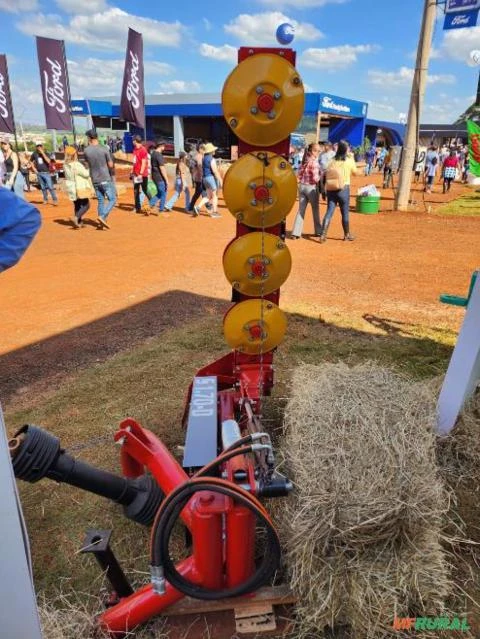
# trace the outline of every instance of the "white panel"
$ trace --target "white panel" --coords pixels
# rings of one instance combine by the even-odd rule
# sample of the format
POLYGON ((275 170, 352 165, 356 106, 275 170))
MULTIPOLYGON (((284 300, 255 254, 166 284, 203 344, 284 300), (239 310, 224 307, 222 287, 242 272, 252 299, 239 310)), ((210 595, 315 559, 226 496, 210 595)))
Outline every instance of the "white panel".
POLYGON ((7 439, 2 412, 0 406, 0 510, 1 532, 0 557, 1 574, 0 585, 0 637, 7 639, 42 639, 34 589, 30 569, 28 540, 9 455, 7 439))
POLYGON ((437 405, 438 419, 437 431, 441 435, 447 435, 453 428, 466 400, 472 395, 480 378, 480 277, 477 277, 466 311, 466 315, 459 334, 458 340, 451 359, 437 405))

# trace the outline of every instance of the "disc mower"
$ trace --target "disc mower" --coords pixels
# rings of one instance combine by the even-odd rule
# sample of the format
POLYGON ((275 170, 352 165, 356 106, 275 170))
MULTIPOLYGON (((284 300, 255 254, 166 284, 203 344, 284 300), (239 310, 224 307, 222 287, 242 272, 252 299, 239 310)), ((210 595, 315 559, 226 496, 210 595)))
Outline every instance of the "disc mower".
POLYGON ((286 332, 286 317, 279 307, 279 289, 290 273, 291 257, 285 242, 285 218, 296 201, 297 182, 289 162, 290 134, 300 121, 304 108, 304 88, 295 66, 295 53, 291 49, 239 48, 238 65, 227 78, 222 91, 223 115, 239 142, 239 158, 225 175, 223 191, 226 205, 236 221, 236 235, 223 252, 224 272, 232 287, 232 304, 223 321, 225 339, 232 351, 198 371, 187 393, 183 422, 186 434, 182 464, 174 458, 155 434, 129 418, 123 421, 113 438, 120 447, 122 477, 94 468, 70 456, 55 436, 30 424, 20 429, 9 443, 15 476, 31 483, 46 478, 78 487, 122 504, 126 517, 151 528, 150 558, 151 582, 134 592, 100 533, 89 539, 97 548, 99 560, 117 595, 114 603, 99 616, 99 626, 113 636, 120 636, 156 615, 184 596, 206 600, 246 595, 271 582, 279 566, 280 550, 278 535, 260 498, 285 497, 293 486, 277 470, 270 436, 262 427, 262 397, 270 395, 274 380, 273 354, 286 332), (190 555, 176 564, 171 555, 171 537, 178 521, 186 525, 190 555), (263 548, 260 558, 256 552, 260 530, 263 548))

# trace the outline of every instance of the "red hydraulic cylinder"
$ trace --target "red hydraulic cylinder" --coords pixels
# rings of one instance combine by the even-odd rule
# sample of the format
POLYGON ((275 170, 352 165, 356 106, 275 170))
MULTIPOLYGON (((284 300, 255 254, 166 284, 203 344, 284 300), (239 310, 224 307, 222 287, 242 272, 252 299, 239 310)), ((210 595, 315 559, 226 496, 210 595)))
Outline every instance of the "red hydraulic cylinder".
POLYGON ((242 583, 253 574, 255 567, 254 559, 255 547, 255 529, 256 519, 254 514, 248 509, 242 506, 233 505, 226 517, 226 585, 228 588, 236 586, 242 583))
POLYGON ((191 504, 192 524, 191 529, 193 544, 193 556, 195 560, 195 581, 201 584, 204 588, 220 590, 224 586, 223 567, 223 543, 222 539, 223 529, 223 516, 227 508, 228 499, 221 495, 206 491, 203 491, 192 499, 191 504))
MULTIPOLYGON (((100 627, 114 637, 121 637, 139 625, 147 621, 177 601, 183 598, 184 594, 176 590, 167 581, 165 594, 161 596, 153 593, 153 586, 149 584, 141 588, 130 596, 123 599, 117 604, 103 613, 99 618, 100 627)), ((182 576, 190 580, 194 580, 194 558, 189 557, 175 566, 182 576)))

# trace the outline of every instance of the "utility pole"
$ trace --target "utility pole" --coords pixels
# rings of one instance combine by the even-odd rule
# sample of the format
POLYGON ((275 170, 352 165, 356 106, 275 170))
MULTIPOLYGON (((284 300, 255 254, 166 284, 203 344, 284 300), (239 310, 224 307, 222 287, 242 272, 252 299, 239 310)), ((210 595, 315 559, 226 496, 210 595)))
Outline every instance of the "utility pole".
POLYGON ((402 159, 400 170, 398 190, 396 196, 395 208, 400 211, 408 210, 413 169, 418 141, 418 134, 422 104, 425 92, 430 54, 432 44, 433 32, 436 16, 437 0, 425 0, 421 29, 417 51, 416 66, 413 81, 402 159))

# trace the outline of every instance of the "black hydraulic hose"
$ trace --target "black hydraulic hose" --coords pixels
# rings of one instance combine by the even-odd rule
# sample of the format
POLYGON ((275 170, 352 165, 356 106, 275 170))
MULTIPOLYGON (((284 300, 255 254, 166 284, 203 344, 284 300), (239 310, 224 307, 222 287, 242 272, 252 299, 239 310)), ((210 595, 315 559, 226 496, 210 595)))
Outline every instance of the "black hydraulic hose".
POLYGON ((279 566, 281 553, 280 544, 277 533, 269 519, 255 503, 255 499, 234 485, 228 486, 219 484, 219 480, 208 478, 199 478, 194 481, 185 483, 168 497, 162 506, 160 516, 155 520, 152 530, 151 555, 151 568, 162 568, 165 579, 175 588, 186 595, 197 599, 206 600, 240 596, 254 591, 272 579, 279 566), (194 494, 200 491, 209 491, 228 496, 250 510, 264 526, 266 530, 266 547, 263 553, 262 558, 253 575, 235 587, 215 590, 205 588, 186 579, 177 571, 169 552, 170 540, 173 529, 183 509, 194 494))

